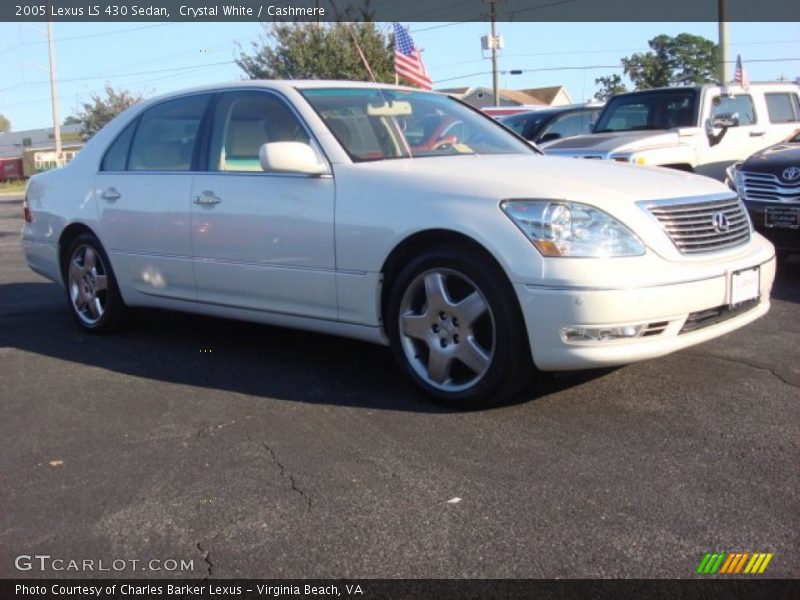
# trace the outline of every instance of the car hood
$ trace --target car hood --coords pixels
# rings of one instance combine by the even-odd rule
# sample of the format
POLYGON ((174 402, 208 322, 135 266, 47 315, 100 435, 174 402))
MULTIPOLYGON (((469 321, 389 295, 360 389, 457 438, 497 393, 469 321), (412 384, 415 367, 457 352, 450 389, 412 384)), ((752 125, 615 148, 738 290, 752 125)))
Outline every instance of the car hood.
POLYGON ((764 149, 756 153, 745 160, 741 167, 742 171, 769 173, 776 175, 780 178, 785 170, 790 167, 800 167, 800 143, 792 143, 784 142, 764 149))
POLYGON ((364 185, 381 189, 395 184, 403 189, 405 193, 414 193, 415 188, 421 194, 432 193, 465 197, 481 197, 493 200, 515 198, 546 198, 582 201, 597 205, 609 203, 618 205, 620 201, 635 201, 731 193, 727 187, 712 179, 684 172, 662 168, 635 166, 619 163, 537 155, 462 155, 455 156, 389 160, 352 164, 345 169, 364 185))
POLYGON ((541 149, 547 153, 559 154, 557 153, 573 154, 584 151, 589 154, 593 152, 604 153, 612 151, 626 151, 654 147, 675 145, 679 143, 679 136, 677 132, 665 130, 648 130, 643 131, 589 134, 567 138, 543 145, 541 149))

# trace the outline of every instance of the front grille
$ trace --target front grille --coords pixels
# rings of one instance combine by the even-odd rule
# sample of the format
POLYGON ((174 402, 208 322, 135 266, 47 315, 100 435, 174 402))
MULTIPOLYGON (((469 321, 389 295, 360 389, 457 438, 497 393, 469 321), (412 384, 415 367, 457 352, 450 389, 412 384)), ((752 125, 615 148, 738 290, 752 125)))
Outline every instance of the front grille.
POLYGON ((768 173, 742 172, 739 192, 745 201, 791 203, 800 203, 800 180, 791 184, 782 181, 776 176, 768 173))
POLYGON ((679 251, 684 254, 699 254, 715 252, 730 249, 747 243, 750 239, 750 222, 743 204, 737 197, 725 199, 678 204, 670 203, 657 203, 648 206, 648 210, 659 222, 679 251))
POLYGON ((757 297, 733 307, 726 305, 692 313, 688 317, 680 331, 679 335, 699 330, 712 325, 723 322, 740 315, 756 307, 760 301, 757 297))

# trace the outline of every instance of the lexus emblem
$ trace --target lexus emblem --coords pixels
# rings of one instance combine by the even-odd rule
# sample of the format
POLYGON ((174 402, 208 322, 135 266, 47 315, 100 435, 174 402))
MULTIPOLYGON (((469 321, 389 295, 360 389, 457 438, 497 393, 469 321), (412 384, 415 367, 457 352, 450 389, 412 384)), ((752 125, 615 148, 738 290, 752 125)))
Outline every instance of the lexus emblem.
POLYGON ((782 174, 782 178, 787 181, 794 181, 800 178, 800 167, 794 166, 788 168, 784 170, 782 174))
POLYGON ((716 212, 712 217, 712 222, 715 230, 719 233, 723 233, 727 232, 730 226, 729 220, 725 214, 721 212, 716 212))

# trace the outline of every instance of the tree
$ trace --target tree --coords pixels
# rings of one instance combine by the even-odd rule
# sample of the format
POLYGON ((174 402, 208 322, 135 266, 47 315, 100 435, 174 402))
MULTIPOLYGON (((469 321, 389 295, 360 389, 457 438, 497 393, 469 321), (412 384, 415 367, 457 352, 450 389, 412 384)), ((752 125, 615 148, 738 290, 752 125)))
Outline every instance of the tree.
POLYGON ((686 33, 682 33, 675 37, 662 34, 648 41, 651 50, 645 53, 636 53, 621 60, 625 72, 637 89, 643 89, 676 85, 692 85, 715 80, 715 60, 717 45, 704 37, 686 33))
POLYGON ((595 84, 599 84, 601 86, 595 95, 595 99, 602 102, 605 102, 613 96, 627 91, 627 87, 622 82, 622 78, 617 74, 607 76, 603 76, 595 79, 595 84))
POLYGON ((0 114, 0 133, 5 133, 11 131, 11 124, 10 122, 4 115, 0 114))
POLYGON ((79 123, 81 127, 81 133, 83 137, 87 138, 92 136, 120 113, 142 100, 143 95, 126 90, 115 90, 110 84, 105 85, 105 97, 95 93, 91 93, 91 103, 83 103, 83 110, 66 118, 65 123, 79 123))
POLYGON ((372 22, 339 22, 322 24, 310 23, 275 23, 265 27, 266 39, 252 43, 252 53, 248 54, 240 49, 239 58, 235 61, 250 79, 344 79, 370 81, 370 77, 352 39, 356 38, 378 82, 394 82, 393 58, 394 46, 393 37, 382 31, 372 22))

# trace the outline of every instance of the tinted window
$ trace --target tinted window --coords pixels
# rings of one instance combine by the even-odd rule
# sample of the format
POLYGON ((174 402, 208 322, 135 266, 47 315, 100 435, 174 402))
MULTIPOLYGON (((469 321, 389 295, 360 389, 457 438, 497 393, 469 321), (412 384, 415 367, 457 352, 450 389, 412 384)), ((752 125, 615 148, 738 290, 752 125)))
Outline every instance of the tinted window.
POLYGON ((753 125, 756 121, 755 111, 752 99, 750 95, 737 95, 735 96, 718 96, 713 99, 712 118, 726 118, 737 119, 740 126, 753 125))
POLYGON ((123 171, 126 169, 131 140, 136 127, 137 120, 133 120, 118 136, 107 151, 102 161, 101 170, 106 171, 123 171))
POLYGON ((149 109, 143 114, 135 134, 128 163, 128 170, 191 170, 192 159, 202 117, 211 95, 196 95, 165 102, 149 109))
POLYGON ((800 120, 800 107, 797 94, 787 93, 769 93, 765 94, 769 117, 771 123, 779 123, 796 122, 800 120))
POLYGON ((550 117, 550 113, 523 113, 516 115, 504 116, 499 118, 498 120, 521 136, 531 139, 530 137, 546 119, 550 117))
POLYGON ((262 171, 258 152, 262 145, 269 142, 295 141, 309 143, 308 135, 297 118, 280 98, 271 93, 245 92, 224 94, 215 110, 214 123, 210 147, 209 170, 216 171, 262 171))
POLYGON ((557 119, 555 123, 546 129, 542 134, 557 134, 562 138, 584 134, 590 131, 592 113, 586 112, 577 112, 565 115, 557 119))
POLYGON ((611 99, 599 117, 595 132, 644 130, 651 129, 668 129, 678 127, 690 127, 696 125, 696 89, 650 92, 616 96, 611 99))

